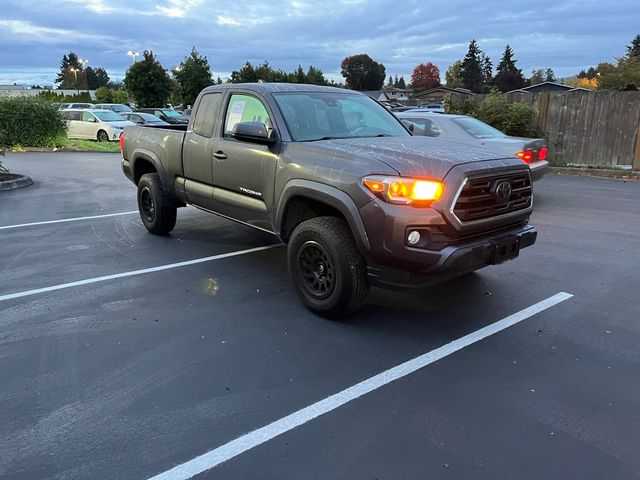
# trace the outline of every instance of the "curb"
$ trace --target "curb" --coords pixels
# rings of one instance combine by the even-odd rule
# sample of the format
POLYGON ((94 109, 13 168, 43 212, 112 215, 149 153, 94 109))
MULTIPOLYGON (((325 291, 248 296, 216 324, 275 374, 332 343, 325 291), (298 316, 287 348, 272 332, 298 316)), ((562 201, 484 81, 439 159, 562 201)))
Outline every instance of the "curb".
POLYGON ((52 149, 31 147, 27 147, 20 150, 16 151, 7 150, 7 153, 15 154, 18 155, 22 153, 85 153, 108 154, 112 154, 121 153, 118 151, 109 151, 87 150, 76 150, 61 148, 52 149))
POLYGON ((4 191, 11 190, 24 187, 29 186, 33 184, 33 182, 31 178, 25 175, 17 175, 18 178, 13 179, 4 181, 0 181, 0 191, 4 191))
POLYGON ((635 179, 640 180, 640 171, 616 169, 579 168, 565 167, 550 167, 550 171, 556 174, 562 175, 585 176, 608 178, 629 179, 635 179))

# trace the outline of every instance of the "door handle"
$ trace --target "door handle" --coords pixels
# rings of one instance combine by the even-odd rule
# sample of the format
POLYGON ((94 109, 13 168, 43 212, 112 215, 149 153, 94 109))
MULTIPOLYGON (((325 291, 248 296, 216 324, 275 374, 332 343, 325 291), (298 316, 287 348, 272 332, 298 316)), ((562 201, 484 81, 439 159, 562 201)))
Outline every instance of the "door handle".
POLYGON ((223 160, 228 158, 226 154, 222 151, 218 151, 212 154, 213 157, 219 160, 223 160))

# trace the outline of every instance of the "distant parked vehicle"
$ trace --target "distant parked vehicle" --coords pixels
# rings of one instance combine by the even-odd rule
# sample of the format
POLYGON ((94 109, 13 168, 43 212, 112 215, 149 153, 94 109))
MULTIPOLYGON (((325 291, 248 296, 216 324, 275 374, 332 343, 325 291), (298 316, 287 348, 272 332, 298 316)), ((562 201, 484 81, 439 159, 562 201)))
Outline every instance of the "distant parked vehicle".
POLYGON ((59 110, 74 109, 93 109, 97 107, 93 104, 89 103, 62 103, 59 108, 59 110))
POLYGON ((98 109, 108 110, 112 111, 116 113, 128 113, 133 111, 132 108, 127 105, 123 104, 107 103, 101 103, 103 104, 98 104, 94 107, 98 109))
POLYGON ((137 112, 132 112, 130 113, 124 113, 120 114, 124 119, 132 122, 139 125, 146 125, 165 126, 170 124, 162 120, 153 114, 137 112))
POLYGON ((68 138, 96 140, 100 142, 111 141, 118 141, 125 127, 135 125, 134 123, 123 119, 120 115, 108 110, 84 109, 67 109, 62 112, 68 123, 68 138))
POLYGON ((141 108, 136 110, 136 112, 145 113, 149 113, 154 115, 164 121, 170 124, 188 124, 188 118, 182 117, 180 113, 172 109, 162 108, 141 108))
MULTIPOLYGON (((434 104, 429 104, 423 105, 418 109, 424 111, 428 111, 436 113, 445 113, 444 103, 436 103, 434 104)), ((414 110, 410 110, 408 111, 412 111, 414 110)))
POLYGON ((536 139, 509 136, 489 125, 475 118, 463 115, 441 114, 416 109, 397 113, 395 114, 408 125, 415 135, 430 136, 465 144, 488 147, 494 150, 501 151, 506 155, 517 157, 529 165, 533 180, 537 180, 542 177, 548 168, 546 140, 540 138, 536 139))

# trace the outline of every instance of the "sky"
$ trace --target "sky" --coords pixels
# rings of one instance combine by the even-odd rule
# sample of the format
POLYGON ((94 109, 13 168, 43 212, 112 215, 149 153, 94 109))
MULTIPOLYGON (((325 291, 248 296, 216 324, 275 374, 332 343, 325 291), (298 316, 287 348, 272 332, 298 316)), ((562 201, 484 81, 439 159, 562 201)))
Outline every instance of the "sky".
POLYGON ((272 67, 291 71, 300 64, 306 69, 310 64, 320 68, 328 78, 340 81, 340 62, 347 55, 366 53, 386 66, 387 75, 403 75, 408 80, 415 64, 431 61, 440 68, 442 79, 448 66, 465 55, 470 40, 475 38, 497 66, 505 45, 511 45, 520 68, 528 76, 533 68, 553 68, 559 78, 572 76, 582 69, 625 55, 625 47, 640 30, 640 2, 629 0, 527 0, 431 0, 409 1, 377 0, 245 0, 221 1, 189 0, 0 0, 0 84, 52 85, 63 54, 73 51, 89 61, 89 66, 105 68, 113 79, 121 79, 132 60, 127 51, 152 50, 165 68, 174 68, 195 47, 202 54, 207 56, 215 77, 225 78, 248 61, 257 64, 267 59, 272 67))

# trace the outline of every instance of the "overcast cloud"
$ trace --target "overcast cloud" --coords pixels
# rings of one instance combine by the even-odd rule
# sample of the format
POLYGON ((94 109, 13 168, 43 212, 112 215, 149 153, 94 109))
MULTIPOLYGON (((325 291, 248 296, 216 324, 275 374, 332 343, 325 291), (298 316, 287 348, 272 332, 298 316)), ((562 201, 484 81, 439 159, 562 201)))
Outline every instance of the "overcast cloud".
POLYGON ((625 47, 640 30, 640 5, 629 0, 535 1, 486 1, 446 0, 401 2, 389 0, 272 0, 261 2, 242 0, 219 2, 200 0, 125 1, 121 0, 68 0, 26 1, 0 0, 0 83, 52 84, 62 55, 74 51, 94 67, 102 66, 116 79, 122 77, 131 60, 126 51, 152 49, 166 69, 177 65, 193 46, 207 56, 215 75, 224 78, 248 60, 256 64, 267 59, 273 67, 292 71, 300 63, 306 68, 312 64, 322 69, 326 75, 339 81, 340 60, 347 55, 365 52, 385 65, 388 74, 409 76, 415 64, 431 61, 438 65, 443 76, 448 65, 464 56, 470 39, 476 38, 482 50, 489 54, 496 66, 506 43, 514 48, 519 67, 528 75, 533 68, 552 67, 559 77, 572 76, 582 69, 625 54, 625 47))

